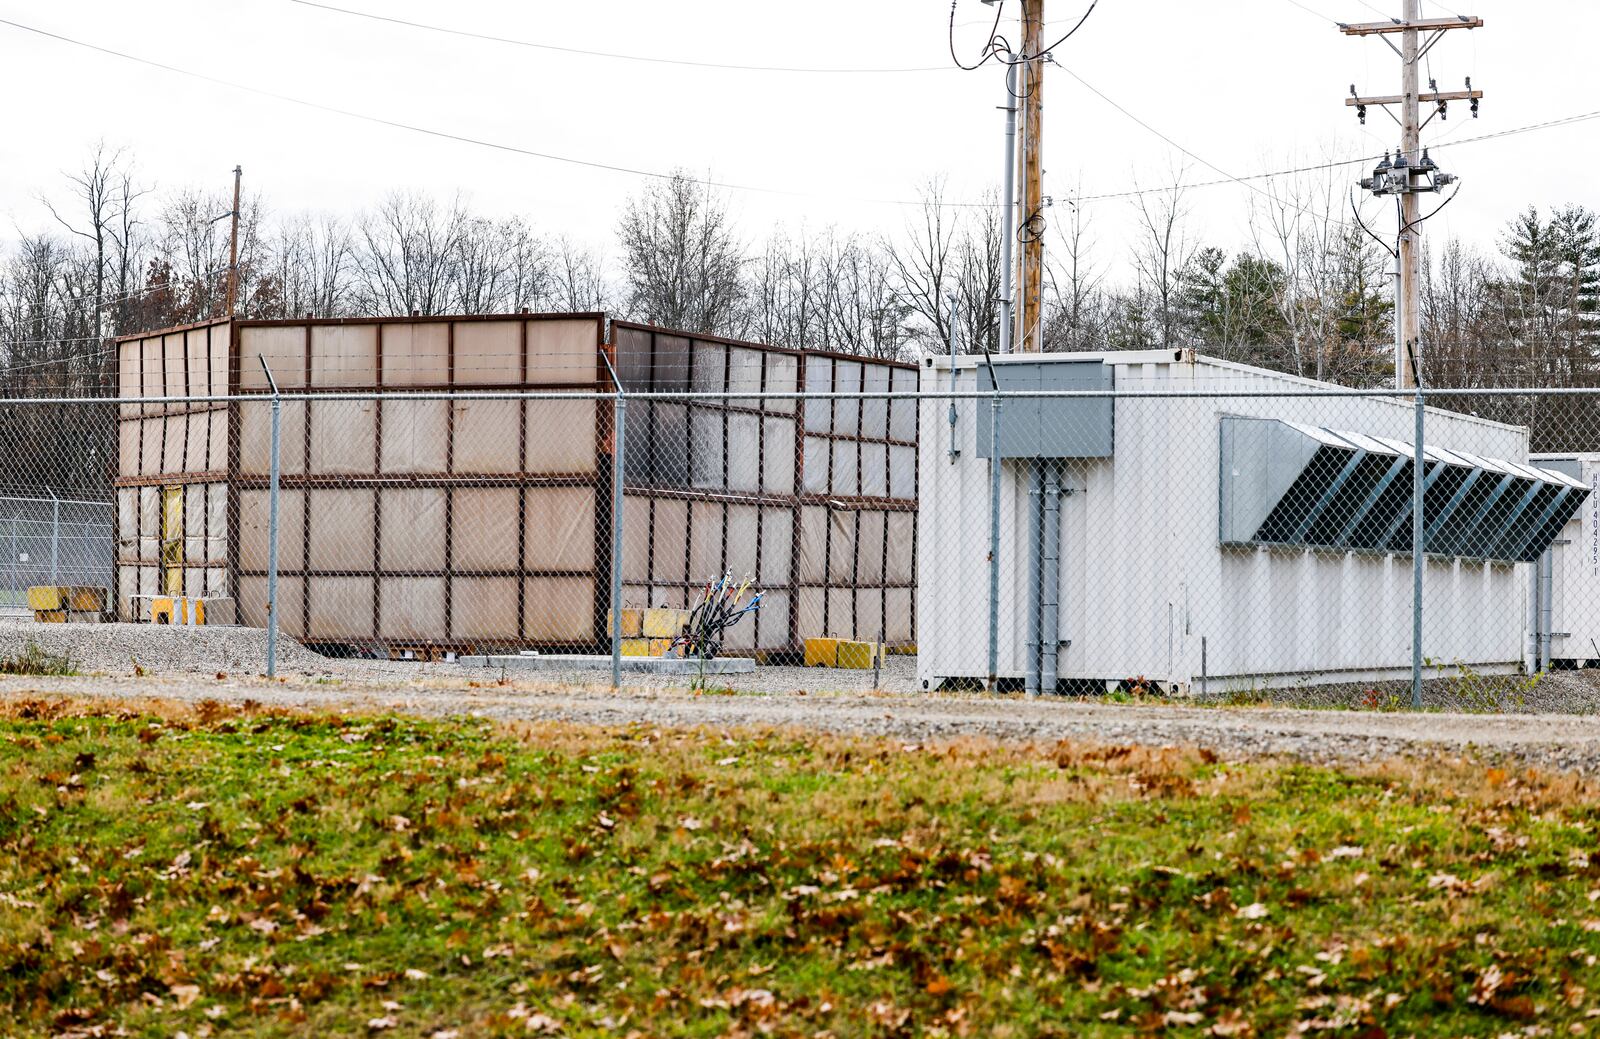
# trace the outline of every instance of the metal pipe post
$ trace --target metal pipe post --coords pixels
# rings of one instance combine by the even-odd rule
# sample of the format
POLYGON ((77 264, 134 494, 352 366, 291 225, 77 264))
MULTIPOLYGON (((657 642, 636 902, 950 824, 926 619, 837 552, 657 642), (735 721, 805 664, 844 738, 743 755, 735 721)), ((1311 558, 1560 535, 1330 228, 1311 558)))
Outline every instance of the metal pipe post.
MULTIPOLYGON (((957 332, 957 323, 959 312, 959 297, 954 293, 950 293, 950 332, 949 336, 950 366, 950 389, 953 394, 957 391, 957 377, 956 362, 958 337, 957 332)), ((957 414, 956 401, 953 397, 949 402, 948 421, 950 437, 948 456, 949 463, 954 465, 960 452, 956 442, 957 434, 957 414)))
POLYGON ((990 512, 989 580, 988 685, 989 692, 997 691, 999 620, 999 579, 1002 454, 1000 433, 1001 423, 1002 399, 997 386, 991 404, 990 512))
POLYGON ((1536 564, 1538 573, 1539 595, 1539 608, 1538 663, 1540 671, 1547 671, 1551 666, 1553 639, 1553 547, 1543 551, 1536 564))
POLYGON ((1052 695, 1057 692, 1060 637, 1059 590, 1061 529, 1061 499, 1063 493, 1061 463, 1052 459, 1043 463, 1045 470, 1043 493, 1044 516, 1043 521, 1041 626, 1041 692, 1052 695))
POLYGON ((1007 54, 1009 61, 1006 74, 1006 135, 1001 228, 1001 290, 999 302, 1002 312, 998 350, 1002 355, 1011 352, 1014 321, 1013 258, 1013 242, 1015 235, 1014 195, 1015 196, 1017 116, 1019 101, 1017 94, 1017 66, 1014 54, 1007 54))
POLYGON ((276 654, 278 630, 278 566, 281 424, 281 399, 276 381, 264 358, 258 355, 271 389, 271 419, 269 481, 268 583, 267 652, 266 666, 268 679, 275 677, 276 654))
POLYGON ((1423 639, 1422 630, 1424 543, 1424 397, 1419 386, 1414 399, 1414 439, 1412 529, 1413 585, 1412 632, 1412 707, 1418 709, 1422 708, 1422 691, 1423 639))
POLYGON ((1041 691, 1042 613, 1043 605, 1042 590, 1044 527, 1043 515, 1044 501, 1044 461, 1037 459, 1024 459, 1022 463, 1028 471, 1028 488, 1026 504, 1028 511, 1028 569, 1027 576, 1025 666, 1025 694, 1029 697, 1037 697, 1041 691))
POLYGON ((626 402, 619 384, 614 401, 614 435, 612 469, 612 498, 611 519, 612 527, 611 558, 611 686, 613 690, 620 689, 622 637, 622 556, 623 537, 622 516, 624 493, 624 448, 626 402))
POLYGON ((52 506, 52 529, 51 552, 51 584, 59 584, 59 544, 60 522, 60 500, 51 490, 52 506))

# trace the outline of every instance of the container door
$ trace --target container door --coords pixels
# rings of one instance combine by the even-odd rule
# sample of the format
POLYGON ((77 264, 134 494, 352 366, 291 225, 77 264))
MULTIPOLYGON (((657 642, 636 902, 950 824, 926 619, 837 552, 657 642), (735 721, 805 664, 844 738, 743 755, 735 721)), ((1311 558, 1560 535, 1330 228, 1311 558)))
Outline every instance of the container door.
POLYGON ((184 502, 183 485, 162 487, 161 537, 162 591, 164 595, 179 596, 183 595, 184 539, 183 528, 184 502))

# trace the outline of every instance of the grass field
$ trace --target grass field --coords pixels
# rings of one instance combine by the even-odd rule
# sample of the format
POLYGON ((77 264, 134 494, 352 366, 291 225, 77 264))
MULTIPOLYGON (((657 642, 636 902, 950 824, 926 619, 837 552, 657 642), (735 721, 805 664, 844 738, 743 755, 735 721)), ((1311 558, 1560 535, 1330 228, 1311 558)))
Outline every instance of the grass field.
POLYGON ((1199 752, 962 743, 927 747, 792 734, 617 731, 244 712, 11 703, 0 720, 0 1035, 760 1036, 1389 1036, 1589 1034, 1600 1013, 1600 868, 1594 791, 1571 780, 1514 774, 1479 764, 1404 764, 1357 775, 1289 764, 1229 764, 1199 752))

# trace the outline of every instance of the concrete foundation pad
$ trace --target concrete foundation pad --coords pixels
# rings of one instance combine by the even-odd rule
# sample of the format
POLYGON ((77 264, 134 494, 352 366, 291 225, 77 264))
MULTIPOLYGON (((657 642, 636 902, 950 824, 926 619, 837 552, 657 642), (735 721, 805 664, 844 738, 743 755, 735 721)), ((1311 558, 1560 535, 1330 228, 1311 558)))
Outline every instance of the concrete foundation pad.
MULTIPOLYGON (((626 657, 621 658, 621 670, 625 672, 683 676, 753 674, 757 664, 750 658, 719 658, 708 661, 670 657, 626 657)), ((609 671, 612 664, 611 656, 564 654, 465 656, 458 659, 461 665, 534 671, 563 671, 580 670, 609 671)))

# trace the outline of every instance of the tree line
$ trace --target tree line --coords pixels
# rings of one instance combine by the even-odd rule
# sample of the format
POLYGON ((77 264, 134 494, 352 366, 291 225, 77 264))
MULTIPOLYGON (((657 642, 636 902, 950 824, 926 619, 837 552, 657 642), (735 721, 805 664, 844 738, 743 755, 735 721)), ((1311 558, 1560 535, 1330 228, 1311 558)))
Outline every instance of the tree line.
MULTIPOLYGON (((880 357, 914 357, 922 353, 997 348, 1002 231, 994 198, 958 205, 932 180, 895 234, 778 227, 755 239, 738 225, 726 195, 682 173, 646 183, 622 205, 609 251, 543 233, 532 216, 488 217, 462 199, 397 192, 352 215, 298 215, 273 211, 260 191, 247 192, 239 213, 238 316, 251 318, 594 310, 684 330, 880 357)), ((1350 386, 1381 386, 1391 377, 1393 332, 1388 246, 1350 214, 1342 172, 1330 170, 1308 179, 1278 178, 1252 188, 1240 213, 1240 241, 1208 243, 1196 233, 1191 193, 1176 170, 1172 186, 1130 193, 1131 231, 1112 247, 1098 237, 1093 207, 1064 201, 1022 234, 1044 234, 1047 256, 1041 338, 1046 351, 1182 348, 1350 386)), ((188 187, 156 192, 129 153, 101 145, 41 196, 50 218, 0 244, 0 394, 102 396, 116 392, 111 337, 221 316, 225 308, 231 194, 188 187)), ((1449 239, 1431 246, 1422 293, 1423 374, 1427 385, 1476 387, 1600 385, 1600 234, 1593 211, 1572 204, 1545 213, 1532 206, 1510 217, 1492 248, 1449 239)), ((1559 442, 1575 413, 1530 400, 1499 399, 1470 406, 1534 427, 1540 446, 1559 442)), ((13 414, 0 421, 0 451, 11 444, 83 440, 79 427, 13 414)), ((75 486, 104 470, 97 448, 72 462, 75 486)))

